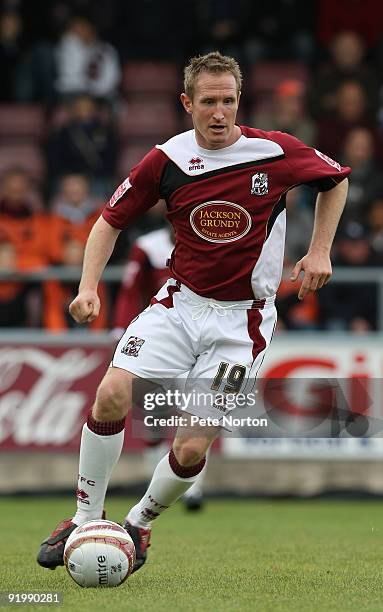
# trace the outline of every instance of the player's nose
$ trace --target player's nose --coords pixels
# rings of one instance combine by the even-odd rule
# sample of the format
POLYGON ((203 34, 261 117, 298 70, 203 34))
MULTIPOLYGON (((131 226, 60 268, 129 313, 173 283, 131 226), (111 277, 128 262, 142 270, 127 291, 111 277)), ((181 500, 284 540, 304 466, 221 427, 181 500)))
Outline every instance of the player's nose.
POLYGON ((216 108, 213 115, 214 120, 219 121, 223 121, 224 119, 224 114, 221 108, 217 107, 216 108))

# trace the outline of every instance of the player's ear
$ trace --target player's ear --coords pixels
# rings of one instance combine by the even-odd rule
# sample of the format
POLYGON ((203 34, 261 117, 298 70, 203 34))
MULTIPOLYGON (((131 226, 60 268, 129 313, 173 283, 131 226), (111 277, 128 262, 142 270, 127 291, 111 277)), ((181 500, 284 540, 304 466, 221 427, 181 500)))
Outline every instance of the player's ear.
POLYGON ((192 101, 186 93, 182 93, 180 97, 181 102, 183 106, 187 113, 191 114, 192 112, 192 101))

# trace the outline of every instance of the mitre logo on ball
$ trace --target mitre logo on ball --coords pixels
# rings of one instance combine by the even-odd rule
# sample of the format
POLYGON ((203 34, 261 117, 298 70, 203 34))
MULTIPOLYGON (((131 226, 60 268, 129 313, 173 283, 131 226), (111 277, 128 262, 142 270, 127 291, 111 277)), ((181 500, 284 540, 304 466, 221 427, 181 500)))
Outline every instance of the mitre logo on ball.
POLYGON ((191 212, 190 219, 191 226, 197 235, 207 241, 221 243, 234 241, 238 240, 248 233, 252 223, 250 215, 242 206, 231 202, 216 200, 203 203, 198 206, 191 212))
POLYGON ((69 536, 64 551, 64 564, 71 578, 81 587, 113 587, 121 585, 128 577, 132 573, 136 559, 135 546, 131 537, 121 525, 108 520, 92 520, 76 528, 69 536))

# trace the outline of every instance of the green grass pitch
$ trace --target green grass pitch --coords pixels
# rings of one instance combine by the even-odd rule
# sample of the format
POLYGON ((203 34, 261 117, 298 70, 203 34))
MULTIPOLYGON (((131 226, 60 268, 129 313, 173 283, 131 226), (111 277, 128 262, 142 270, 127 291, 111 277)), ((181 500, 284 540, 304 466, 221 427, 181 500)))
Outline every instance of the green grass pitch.
MULTIPOLYGON (((0 500, 1 550, 0 591, 46 592, 60 591, 63 595, 64 605, 57 609, 72 611, 164 611, 217 612, 226 611, 321 612, 358 610, 383 611, 383 510, 381 502, 287 501, 209 501, 201 514, 187 514, 179 503, 155 523, 148 561, 144 568, 129 578, 123 586, 111 589, 82 589, 72 581, 63 568, 52 571, 41 569, 34 561, 38 544, 60 520, 73 513, 73 501, 68 498, 24 499, 4 498, 0 500)), ((129 500, 112 497, 107 504, 108 519, 120 521, 131 504, 129 500)), ((27 609, 40 610, 47 606, 34 606, 27 609)))

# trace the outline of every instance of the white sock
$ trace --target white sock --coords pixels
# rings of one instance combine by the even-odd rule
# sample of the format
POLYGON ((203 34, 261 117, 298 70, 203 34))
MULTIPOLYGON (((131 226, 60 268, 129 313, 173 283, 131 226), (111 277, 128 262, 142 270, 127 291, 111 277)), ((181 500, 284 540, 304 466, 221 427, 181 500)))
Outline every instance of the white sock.
POLYGON ((147 446, 143 451, 145 462, 145 466, 147 470, 148 480, 152 475, 155 469, 160 461, 169 450, 169 445, 168 441, 164 441, 157 445, 153 446, 147 446))
POLYGON ((158 463, 154 473, 152 479, 146 492, 140 502, 131 509, 126 518, 130 522, 135 526, 148 529, 151 525, 151 521, 156 518, 183 495, 197 479, 205 464, 205 458, 198 465, 185 468, 178 463, 172 450, 158 463))
POLYGON ((186 499, 191 497, 193 498, 197 498, 202 497, 202 489, 201 484, 202 484, 198 478, 189 488, 183 495, 183 499, 186 499))
POLYGON ((206 461, 204 466, 200 473, 197 476, 195 481, 183 495, 183 499, 186 499, 190 497, 202 497, 203 493, 203 483, 205 478, 208 460, 210 449, 206 452, 206 461))
POLYGON ((124 428, 117 433, 106 435, 100 435, 89 429, 88 424, 83 425, 80 452, 78 486, 76 493, 77 497, 77 511, 72 520, 76 525, 80 525, 87 521, 101 518, 103 510, 106 492, 111 473, 121 454, 124 438, 124 428))

